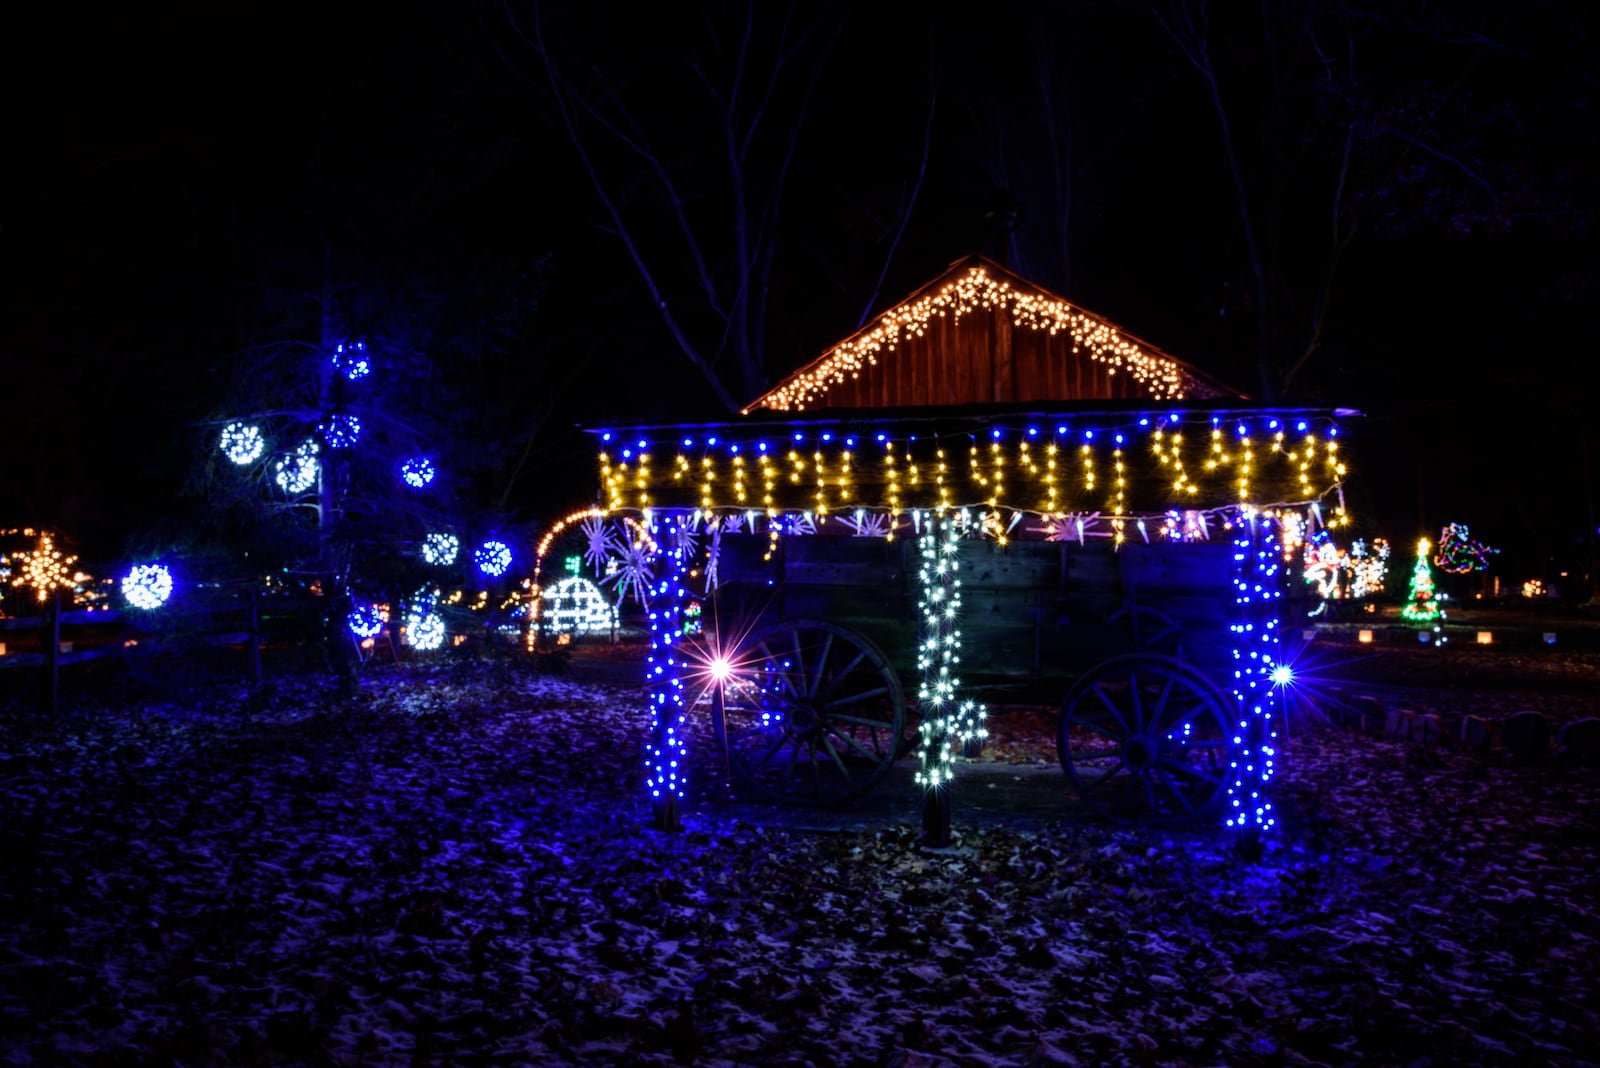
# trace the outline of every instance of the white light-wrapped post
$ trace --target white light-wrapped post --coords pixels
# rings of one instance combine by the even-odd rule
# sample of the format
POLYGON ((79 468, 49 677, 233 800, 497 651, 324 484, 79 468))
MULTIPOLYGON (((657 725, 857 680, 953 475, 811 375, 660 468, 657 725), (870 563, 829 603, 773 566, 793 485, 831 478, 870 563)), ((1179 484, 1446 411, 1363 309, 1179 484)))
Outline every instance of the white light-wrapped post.
POLYGON ((984 708, 971 701, 958 701, 959 680, 954 672, 960 660, 960 616, 959 540, 962 523, 942 509, 927 514, 919 528, 919 571, 918 666, 922 679, 919 690, 921 766, 915 779, 922 788, 922 818, 923 844, 940 848, 950 843, 951 796, 950 789, 955 757, 963 752, 970 741, 987 737, 984 708))

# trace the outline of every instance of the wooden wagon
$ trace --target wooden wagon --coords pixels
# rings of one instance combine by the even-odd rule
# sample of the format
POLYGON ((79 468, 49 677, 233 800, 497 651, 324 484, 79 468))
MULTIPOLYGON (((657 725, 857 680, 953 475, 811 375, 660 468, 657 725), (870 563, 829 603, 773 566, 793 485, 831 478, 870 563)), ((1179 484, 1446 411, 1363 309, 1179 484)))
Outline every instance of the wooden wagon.
POLYGON ((1308 529, 1344 523, 1338 410, 1263 409, 1166 354, 980 257, 964 261, 753 403, 738 423, 600 430, 601 507, 645 531, 652 649, 647 667, 653 725, 648 766, 659 825, 675 827, 685 786, 687 717, 709 714, 734 788, 751 797, 813 805, 846 805, 876 785, 899 759, 916 757, 930 839, 940 839, 956 764, 987 735, 983 696, 1059 704, 1058 752, 1065 774, 1088 803, 1115 819, 1187 819, 1219 811, 1228 825, 1261 829, 1274 821, 1265 790, 1277 757, 1272 712, 1284 563, 1308 529))

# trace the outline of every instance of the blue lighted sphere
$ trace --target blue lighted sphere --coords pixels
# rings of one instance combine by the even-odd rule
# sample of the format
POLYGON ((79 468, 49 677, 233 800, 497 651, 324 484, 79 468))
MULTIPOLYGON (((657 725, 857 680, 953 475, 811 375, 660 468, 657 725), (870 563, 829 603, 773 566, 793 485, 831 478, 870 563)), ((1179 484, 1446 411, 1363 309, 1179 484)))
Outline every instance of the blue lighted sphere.
POLYGON ((356 637, 363 639, 375 638, 381 633, 385 621, 383 611, 378 605, 369 603, 355 606, 347 616, 347 626, 356 637))
POLYGON ((490 577, 499 577, 509 569, 512 561, 512 553, 510 547, 498 540, 489 540, 480 545, 474 554, 474 562, 481 572, 490 577))
POLYGON ((448 566, 454 563, 458 556, 460 544, 458 538, 452 534, 440 532, 427 534, 421 549, 423 560, 429 565, 448 566))
POLYGON ((355 381, 367 377, 371 371, 371 365, 366 350, 366 345, 363 339, 339 343, 332 357, 332 365, 350 380, 355 381))
POLYGON ((362 427, 358 417, 348 413, 341 413, 335 415, 321 427, 322 434, 331 449, 346 449, 354 446, 359 437, 362 427))
POLYGON ((158 608, 167 602, 173 591, 173 580, 169 569, 163 564, 135 565, 121 581, 121 591, 124 598, 131 607, 148 610, 158 608))
POLYGON ((264 437, 258 427, 240 422, 230 422, 223 429, 220 436, 220 446, 229 460, 239 465, 247 465, 259 459, 265 450, 266 445, 264 437))
POLYGON ((426 487, 432 482, 435 476, 435 469, 431 461, 426 457, 414 457, 404 461, 401 466, 401 477, 408 486, 419 489, 426 487))

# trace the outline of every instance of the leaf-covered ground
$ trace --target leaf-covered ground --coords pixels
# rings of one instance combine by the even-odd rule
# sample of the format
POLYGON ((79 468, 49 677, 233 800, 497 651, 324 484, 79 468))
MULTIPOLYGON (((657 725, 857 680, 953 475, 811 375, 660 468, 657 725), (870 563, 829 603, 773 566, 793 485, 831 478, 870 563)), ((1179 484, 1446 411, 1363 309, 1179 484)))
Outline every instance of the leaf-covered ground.
POLYGON ((1600 1063, 1600 815, 1596 770, 1556 760, 1520 767, 1501 754, 1459 755, 1296 724, 1278 794, 1286 826, 1258 863, 1236 857, 1219 831, 1110 828, 1073 811, 987 826, 958 817, 955 847, 929 852, 909 822, 827 833, 758 825, 717 804, 692 805, 682 834, 653 832, 641 796, 640 705, 634 689, 536 675, 513 666, 461 666, 375 673, 353 707, 334 706, 314 679, 279 679, 256 693, 219 687, 174 705, 133 698, 78 703, 52 731, 13 713, 0 730, 0 1065, 553 1064, 842 1065, 1141 1064, 1575 1065, 1600 1063))

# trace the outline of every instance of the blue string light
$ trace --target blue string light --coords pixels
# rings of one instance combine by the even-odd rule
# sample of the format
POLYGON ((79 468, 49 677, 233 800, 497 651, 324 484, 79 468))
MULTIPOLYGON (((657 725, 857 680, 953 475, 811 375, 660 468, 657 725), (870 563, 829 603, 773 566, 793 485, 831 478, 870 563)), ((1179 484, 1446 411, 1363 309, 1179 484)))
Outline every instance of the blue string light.
POLYGON ((677 647, 683 635, 682 616, 689 594, 684 582, 688 556, 681 533, 687 517, 647 518, 653 540, 663 548, 660 556, 665 574, 649 585, 648 614, 652 642, 646 660, 647 698, 651 715, 651 739, 645 762, 648 789, 660 812, 684 798, 687 782, 687 752, 685 742, 687 707, 683 677, 685 662, 677 647))
POLYGON ((174 584, 170 570, 165 564, 135 565, 121 580, 121 593, 131 607, 144 610, 153 610, 165 604, 173 593, 174 584))
POLYGON ((1267 785, 1274 775, 1277 752, 1272 707, 1279 686, 1279 600, 1282 596, 1281 560, 1276 519, 1263 514, 1242 514, 1234 528, 1232 569, 1234 590, 1232 691, 1238 703, 1238 719, 1233 733, 1225 824, 1232 829, 1268 831, 1277 823, 1272 805, 1267 796, 1267 785))
POLYGON ((508 545, 502 541, 491 539, 481 544, 474 553, 474 563, 483 574, 490 577, 500 577, 510 568, 513 557, 512 551, 508 545))

